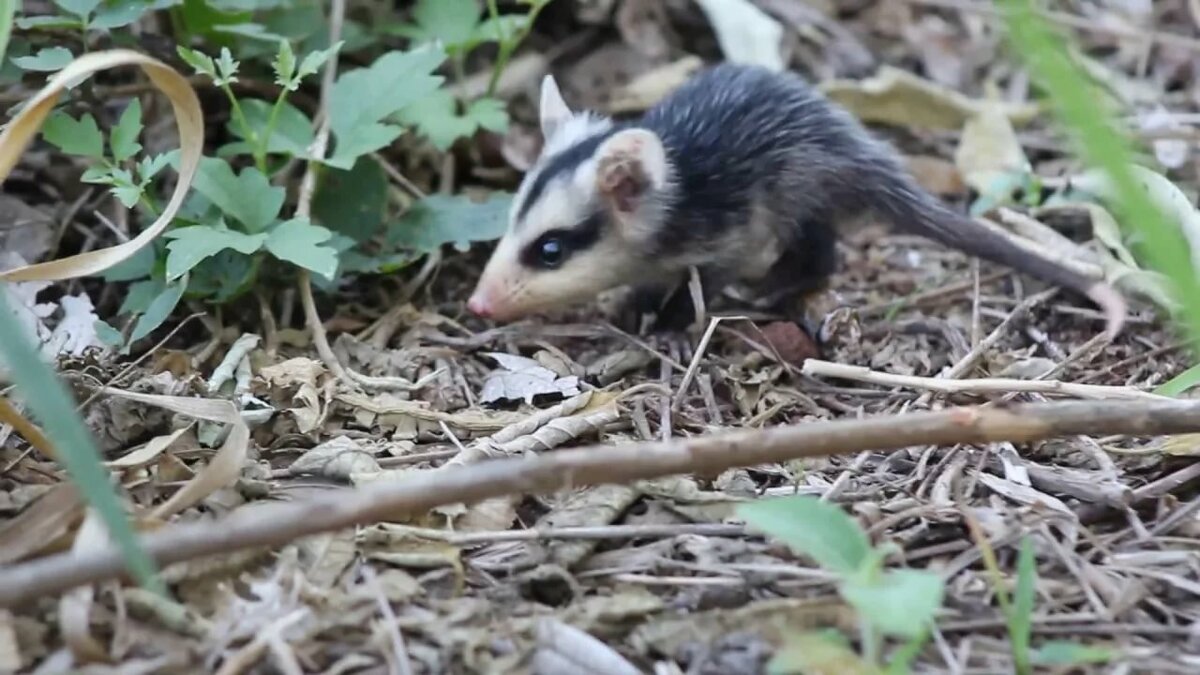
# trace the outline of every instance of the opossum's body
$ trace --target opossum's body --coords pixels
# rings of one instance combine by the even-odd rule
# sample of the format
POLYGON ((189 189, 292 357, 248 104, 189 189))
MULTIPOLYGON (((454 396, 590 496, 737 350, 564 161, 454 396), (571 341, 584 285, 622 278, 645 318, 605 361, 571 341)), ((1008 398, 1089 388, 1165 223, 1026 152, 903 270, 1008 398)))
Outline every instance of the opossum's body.
POLYGON ((872 215, 897 227, 1088 295, 1105 309, 1110 334, 1120 330, 1125 304, 1113 290, 1014 245, 1004 237, 946 207, 915 184, 889 146, 875 139, 849 114, 828 101, 797 76, 726 63, 700 73, 635 122, 619 124, 590 114, 573 114, 565 105, 552 78, 543 83, 541 114, 546 146, 514 199, 510 228, 493 254, 468 305, 478 314, 504 320, 582 300, 619 286, 667 290, 695 266, 709 291, 737 281, 768 302, 818 287, 834 269, 836 225, 857 216, 872 215))

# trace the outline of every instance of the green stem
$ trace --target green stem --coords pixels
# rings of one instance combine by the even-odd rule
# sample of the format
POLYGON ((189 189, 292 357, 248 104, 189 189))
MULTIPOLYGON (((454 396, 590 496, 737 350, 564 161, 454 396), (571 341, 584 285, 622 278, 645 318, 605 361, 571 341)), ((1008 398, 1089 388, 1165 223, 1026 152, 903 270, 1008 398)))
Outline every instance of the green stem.
POLYGON ((863 659, 873 666, 880 666, 880 635, 868 617, 859 617, 859 624, 860 638, 862 643, 863 659))
POLYGON ((261 171, 265 174, 265 159, 269 149, 269 143, 272 138, 282 106, 286 98, 287 90, 285 86, 281 91, 271 111, 262 140, 261 145, 256 144, 254 158, 261 171))
POLYGON ((231 108, 234 121, 240 128, 243 136, 250 142, 257 168, 265 174, 265 152, 260 152, 260 147, 261 140, 259 136, 250 126, 238 101, 231 88, 228 84, 224 84, 220 87, 225 93, 231 104, 231 108))

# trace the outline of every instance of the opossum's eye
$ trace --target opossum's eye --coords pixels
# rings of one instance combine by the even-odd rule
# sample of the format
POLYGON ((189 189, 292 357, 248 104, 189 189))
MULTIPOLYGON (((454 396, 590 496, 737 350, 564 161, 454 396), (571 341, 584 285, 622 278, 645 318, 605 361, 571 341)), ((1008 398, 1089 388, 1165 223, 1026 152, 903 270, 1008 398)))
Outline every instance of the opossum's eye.
POLYGON ((536 246, 537 260, 540 266, 550 269, 554 269, 561 265, 567 255, 567 246, 564 240, 559 237, 551 235, 542 237, 538 242, 536 246))

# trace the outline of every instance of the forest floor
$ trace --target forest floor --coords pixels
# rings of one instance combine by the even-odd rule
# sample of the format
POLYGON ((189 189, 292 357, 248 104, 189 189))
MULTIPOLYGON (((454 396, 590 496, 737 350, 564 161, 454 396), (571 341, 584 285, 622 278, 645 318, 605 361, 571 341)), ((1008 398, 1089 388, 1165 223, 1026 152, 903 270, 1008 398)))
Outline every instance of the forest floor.
MULTIPOLYGON (((1195 672, 1200 665, 1200 537, 1197 438, 1091 434, 1042 441, 938 443, 504 496, 417 512, 375 513, 374 522, 255 547, 237 546, 165 567, 171 601, 107 579, 89 593, 48 594, 0 611, 0 668, 21 672, 422 673, 756 673, 799 632, 829 627, 857 640, 861 624, 838 591, 836 576, 741 522, 735 508, 770 496, 813 495, 845 508, 877 544, 892 544, 891 564, 935 571, 946 583, 935 627, 913 663, 914 672, 1014 673, 1012 639, 1001 598, 1017 585, 1019 544, 1031 541, 1037 566, 1030 640, 1050 672, 1195 672)), ((823 322, 821 354, 786 324, 728 318, 678 334, 633 334, 617 329, 594 303, 502 326, 477 319, 464 306, 491 246, 452 249, 388 276, 365 275, 315 297, 337 363, 376 382, 339 376, 317 350, 296 293, 271 289, 234 306, 184 305, 129 354, 93 353, 60 361, 88 423, 132 503, 147 513, 189 483, 201 497, 152 528, 195 524, 194 536, 224 540, 220 518, 241 514, 248 523, 265 503, 297 504, 399 478, 437 486, 438 477, 498 455, 550 455, 572 446, 606 446, 972 406, 1086 397, 1141 401, 1192 364, 1179 336, 1153 304, 1133 296, 1127 328, 1111 342, 1102 336, 1103 317, 1084 299, 924 240, 865 222, 839 243, 839 270, 813 310, 823 322), (237 448, 212 427, 144 400, 98 391, 98 384, 126 392, 234 400, 249 425, 249 442, 237 448), (236 394, 209 392, 218 376, 247 387, 236 394)), ((1008 53, 992 4, 957 0, 754 0, 779 23, 787 65, 822 86, 899 147, 924 186, 964 211, 978 199, 970 172, 1018 146, 1049 191, 1082 168, 1046 114, 1014 118, 1015 135, 969 128, 963 101, 982 110, 993 87, 1006 102, 1032 100, 1030 80, 1008 53), (929 85, 864 86, 882 67, 910 72, 929 85)), ((423 193, 512 191, 538 143, 535 94, 548 67, 575 108, 636 111, 659 97, 700 59, 721 60, 715 21, 691 0, 559 2, 545 9, 500 89, 513 118, 505 134, 482 131, 445 153, 404 140, 379 155, 423 193)), ((1194 2, 1059 2, 1055 11, 1153 152, 1149 161, 1189 194, 1194 183, 1200 35, 1194 2)), ((58 466, 5 426, 0 450, 0 563, 29 566, 81 542, 84 507, 58 466)), ((97 191, 64 206, 20 185, 72 180, 45 148, 34 149, 7 201, 24 200, 69 232, 45 240, 44 259, 116 242, 90 211, 110 212, 111 198, 97 191)), ((1073 252, 1095 267, 1094 210, 1014 203, 988 212, 1009 226, 1028 213, 1082 245, 1073 252)), ((64 293, 89 292, 101 319, 113 315, 122 297, 116 285, 63 281, 64 293)), ((225 115, 219 96, 204 96, 206 113, 225 115)))

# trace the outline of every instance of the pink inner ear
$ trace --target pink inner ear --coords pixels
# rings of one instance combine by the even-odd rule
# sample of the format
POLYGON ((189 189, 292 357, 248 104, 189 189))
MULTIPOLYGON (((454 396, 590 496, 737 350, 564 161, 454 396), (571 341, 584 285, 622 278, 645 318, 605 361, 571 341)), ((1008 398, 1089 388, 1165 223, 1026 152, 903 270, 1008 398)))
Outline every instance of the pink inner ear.
POLYGON ((636 159, 626 156, 617 155, 602 161, 599 170, 599 189, 612 203, 617 210, 623 213, 629 213, 636 209, 638 199, 647 187, 648 179, 640 163, 636 159))

